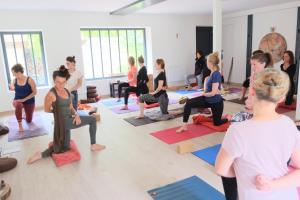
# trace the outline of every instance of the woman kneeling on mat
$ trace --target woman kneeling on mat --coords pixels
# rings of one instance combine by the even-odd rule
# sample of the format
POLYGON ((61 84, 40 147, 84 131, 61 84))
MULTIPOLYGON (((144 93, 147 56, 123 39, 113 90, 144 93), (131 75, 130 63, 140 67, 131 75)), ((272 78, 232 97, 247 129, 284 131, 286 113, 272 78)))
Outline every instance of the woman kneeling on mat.
POLYGON ((66 83, 70 76, 68 71, 63 64, 58 70, 53 72, 53 78, 55 86, 49 91, 45 98, 44 107, 45 112, 52 113, 54 114, 54 134, 53 145, 43 152, 36 152, 33 156, 28 159, 28 164, 31 164, 42 158, 50 157, 54 153, 62 153, 68 151, 70 148, 70 130, 78 128, 87 125, 89 125, 90 138, 91 142, 91 151, 101 151, 106 147, 96 143, 96 119, 92 116, 79 116, 76 111, 73 107, 70 93, 65 87, 66 83))
POLYGON ((208 56, 207 63, 208 68, 211 70, 211 75, 205 79, 204 91, 201 96, 192 99, 188 99, 184 107, 183 120, 184 125, 175 132, 179 133, 187 130, 187 125, 191 112, 191 108, 211 108, 213 118, 213 122, 215 126, 219 126, 229 121, 226 119, 222 119, 223 109, 223 100, 220 94, 221 84, 222 81, 221 74, 219 71, 219 58, 218 53, 213 53, 208 56))
POLYGON ((144 64, 144 60, 143 56, 140 56, 138 59, 139 64, 141 68, 140 69, 138 72, 137 77, 137 85, 136 87, 132 86, 128 87, 125 91, 124 100, 125 104, 122 110, 128 110, 128 102, 129 94, 131 93, 135 93, 139 98, 140 94, 147 94, 149 91, 147 84, 149 80, 148 77, 147 73, 147 69, 145 65, 144 64))
MULTIPOLYGON (((276 69, 268 68, 257 74, 253 84, 253 88, 248 92, 253 98, 253 118, 239 123, 232 124, 225 135, 220 152, 217 157, 215 166, 217 174, 226 177, 236 177, 238 185, 238 200, 280 200, 284 199, 293 200, 298 200, 298 196, 296 187, 300 185, 300 135, 293 121, 288 116, 277 114, 276 109, 278 103, 283 102, 289 89, 289 79, 286 74, 276 69), (290 172, 287 163, 290 159, 290 165, 296 169, 290 172)), ((232 189, 228 191, 232 194, 232 189)))
POLYGON ((165 69, 165 63, 163 59, 157 59, 156 62, 156 70, 158 71, 158 75, 157 76, 154 80, 154 89, 155 91, 148 94, 141 95, 140 100, 140 115, 136 118, 141 119, 139 118, 144 118, 144 103, 155 103, 159 102, 160 104, 160 109, 162 114, 168 114, 168 100, 169 102, 168 96, 166 92, 167 87, 167 83, 165 69))
POLYGON ((35 97, 33 97, 37 94, 36 85, 33 79, 24 75, 24 69, 22 65, 21 64, 17 64, 13 66, 11 70, 13 75, 16 79, 12 82, 10 86, 10 90, 14 90, 15 92, 15 97, 13 103, 14 108, 15 106, 15 113, 18 123, 20 132, 24 132, 23 126, 22 123, 22 113, 23 107, 25 112, 26 118, 25 118, 27 123, 31 123, 32 122, 33 114, 35 107, 35 97))

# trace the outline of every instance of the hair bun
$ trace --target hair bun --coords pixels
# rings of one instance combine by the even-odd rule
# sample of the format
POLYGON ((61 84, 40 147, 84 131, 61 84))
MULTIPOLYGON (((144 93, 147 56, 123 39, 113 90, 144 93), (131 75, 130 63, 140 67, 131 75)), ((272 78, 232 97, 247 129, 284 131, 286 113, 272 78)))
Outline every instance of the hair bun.
POLYGON ((72 57, 75 61, 75 56, 73 56, 72 57))
POLYGON ((62 65, 59 67, 59 71, 64 72, 67 70, 65 66, 63 65, 62 65))

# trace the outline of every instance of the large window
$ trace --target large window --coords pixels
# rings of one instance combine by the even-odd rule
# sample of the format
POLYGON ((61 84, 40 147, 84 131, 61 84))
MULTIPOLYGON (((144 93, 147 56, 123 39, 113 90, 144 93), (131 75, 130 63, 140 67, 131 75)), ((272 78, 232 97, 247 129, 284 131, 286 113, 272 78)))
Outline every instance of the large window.
POLYGON ((81 29, 81 36, 83 57, 85 78, 88 79, 93 79, 109 77, 120 76, 125 75, 128 70, 128 63, 127 61, 129 56, 134 56, 137 65, 137 58, 142 55, 146 59, 145 29, 81 29))
POLYGON ((9 83, 13 78, 11 71, 11 67, 17 63, 22 64, 25 69, 25 74, 31 77, 36 82, 37 86, 44 86, 48 85, 48 81, 45 61, 45 57, 42 36, 42 32, 0 32, 2 47, 3 47, 4 59, 6 67, 7 76, 9 83))

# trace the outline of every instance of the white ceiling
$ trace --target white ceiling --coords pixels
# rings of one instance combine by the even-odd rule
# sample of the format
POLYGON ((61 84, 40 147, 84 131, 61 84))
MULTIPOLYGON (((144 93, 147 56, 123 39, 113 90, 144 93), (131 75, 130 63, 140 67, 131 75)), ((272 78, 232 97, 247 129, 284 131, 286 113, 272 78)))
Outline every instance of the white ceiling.
MULTIPOLYGON (((129 4, 137 0, 0 0, 1 2, 0 10, 37 10, 41 11, 50 10, 60 10, 83 11, 89 11, 110 12, 116 10, 129 4)), ((212 0, 167 0, 167 1, 160 3, 144 9, 137 13, 152 14, 212 14, 212 0)), ((223 0, 223 5, 224 13, 226 13, 245 10, 288 2, 296 1, 298 0, 223 0)))

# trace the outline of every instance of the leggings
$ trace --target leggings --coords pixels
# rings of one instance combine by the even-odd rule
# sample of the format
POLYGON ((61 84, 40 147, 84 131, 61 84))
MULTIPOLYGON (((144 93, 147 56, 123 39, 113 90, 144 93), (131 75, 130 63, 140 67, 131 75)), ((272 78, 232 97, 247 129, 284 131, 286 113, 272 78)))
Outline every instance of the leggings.
POLYGON ((32 104, 25 104, 20 102, 14 101, 13 100, 13 105, 15 108, 15 115, 17 119, 18 122, 21 122, 22 120, 22 113, 23 107, 25 112, 26 117, 26 121, 27 123, 31 123, 32 122, 33 114, 35 108, 35 104, 34 103, 32 104))
POLYGON ((129 87, 130 86, 129 83, 123 82, 124 83, 119 83, 118 88, 118 98, 121 98, 122 92, 123 87, 129 87))
POLYGON ((140 97, 140 103, 146 103, 148 104, 155 103, 159 102, 160 108, 162 114, 170 114, 168 113, 168 109, 169 99, 167 93, 164 93, 162 94, 158 97, 156 97, 150 94, 145 94, 140 97))
POLYGON ((237 200, 238 198, 238 196, 237 181, 235 177, 231 178, 227 177, 221 177, 222 179, 223 187, 226 199, 227 200, 237 200))
POLYGON ((77 112, 78 102, 78 92, 76 91, 72 91, 71 94, 73 94, 72 102, 73 106, 73 107, 77 112))
POLYGON ((295 90, 295 86, 294 82, 290 82, 290 88, 286 96, 285 105, 291 105, 293 102, 293 97, 295 90))
POLYGON ((147 89, 141 90, 140 88, 136 87, 128 87, 125 91, 124 99, 125 105, 128 105, 129 94, 131 93, 135 93, 139 98, 140 94, 147 94, 149 91, 147 87, 145 88, 147 89))
MULTIPOLYGON (((70 130, 73 129, 74 129, 87 125, 89 125, 90 141, 91 144, 95 144, 96 142, 96 132, 97 128, 96 121, 95 117, 91 116, 80 116, 81 122, 81 124, 77 125, 76 126, 73 122, 74 118, 69 118, 65 119, 65 137, 63 150, 66 151, 70 149, 70 144, 71 134, 70 130)), ((42 153, 42 157, 45 158, 51 156, 53 152, 54 154, 53 148, 50 147, 43 152, 42 153)))
POLYGON ((220 102, 212 104, 206 102, 204 95, 199 97, 193 98, 192 99, 188 99, 184 107, 183 120, 184 123, 187 123, 189 119, 191 113, 191 109, 194 108, 211 108, 212 112, 213 122, 215 126, 219 126, 229 121, 226 119, 222 119, 223 110, 224 104, 222 99, 220 102))

